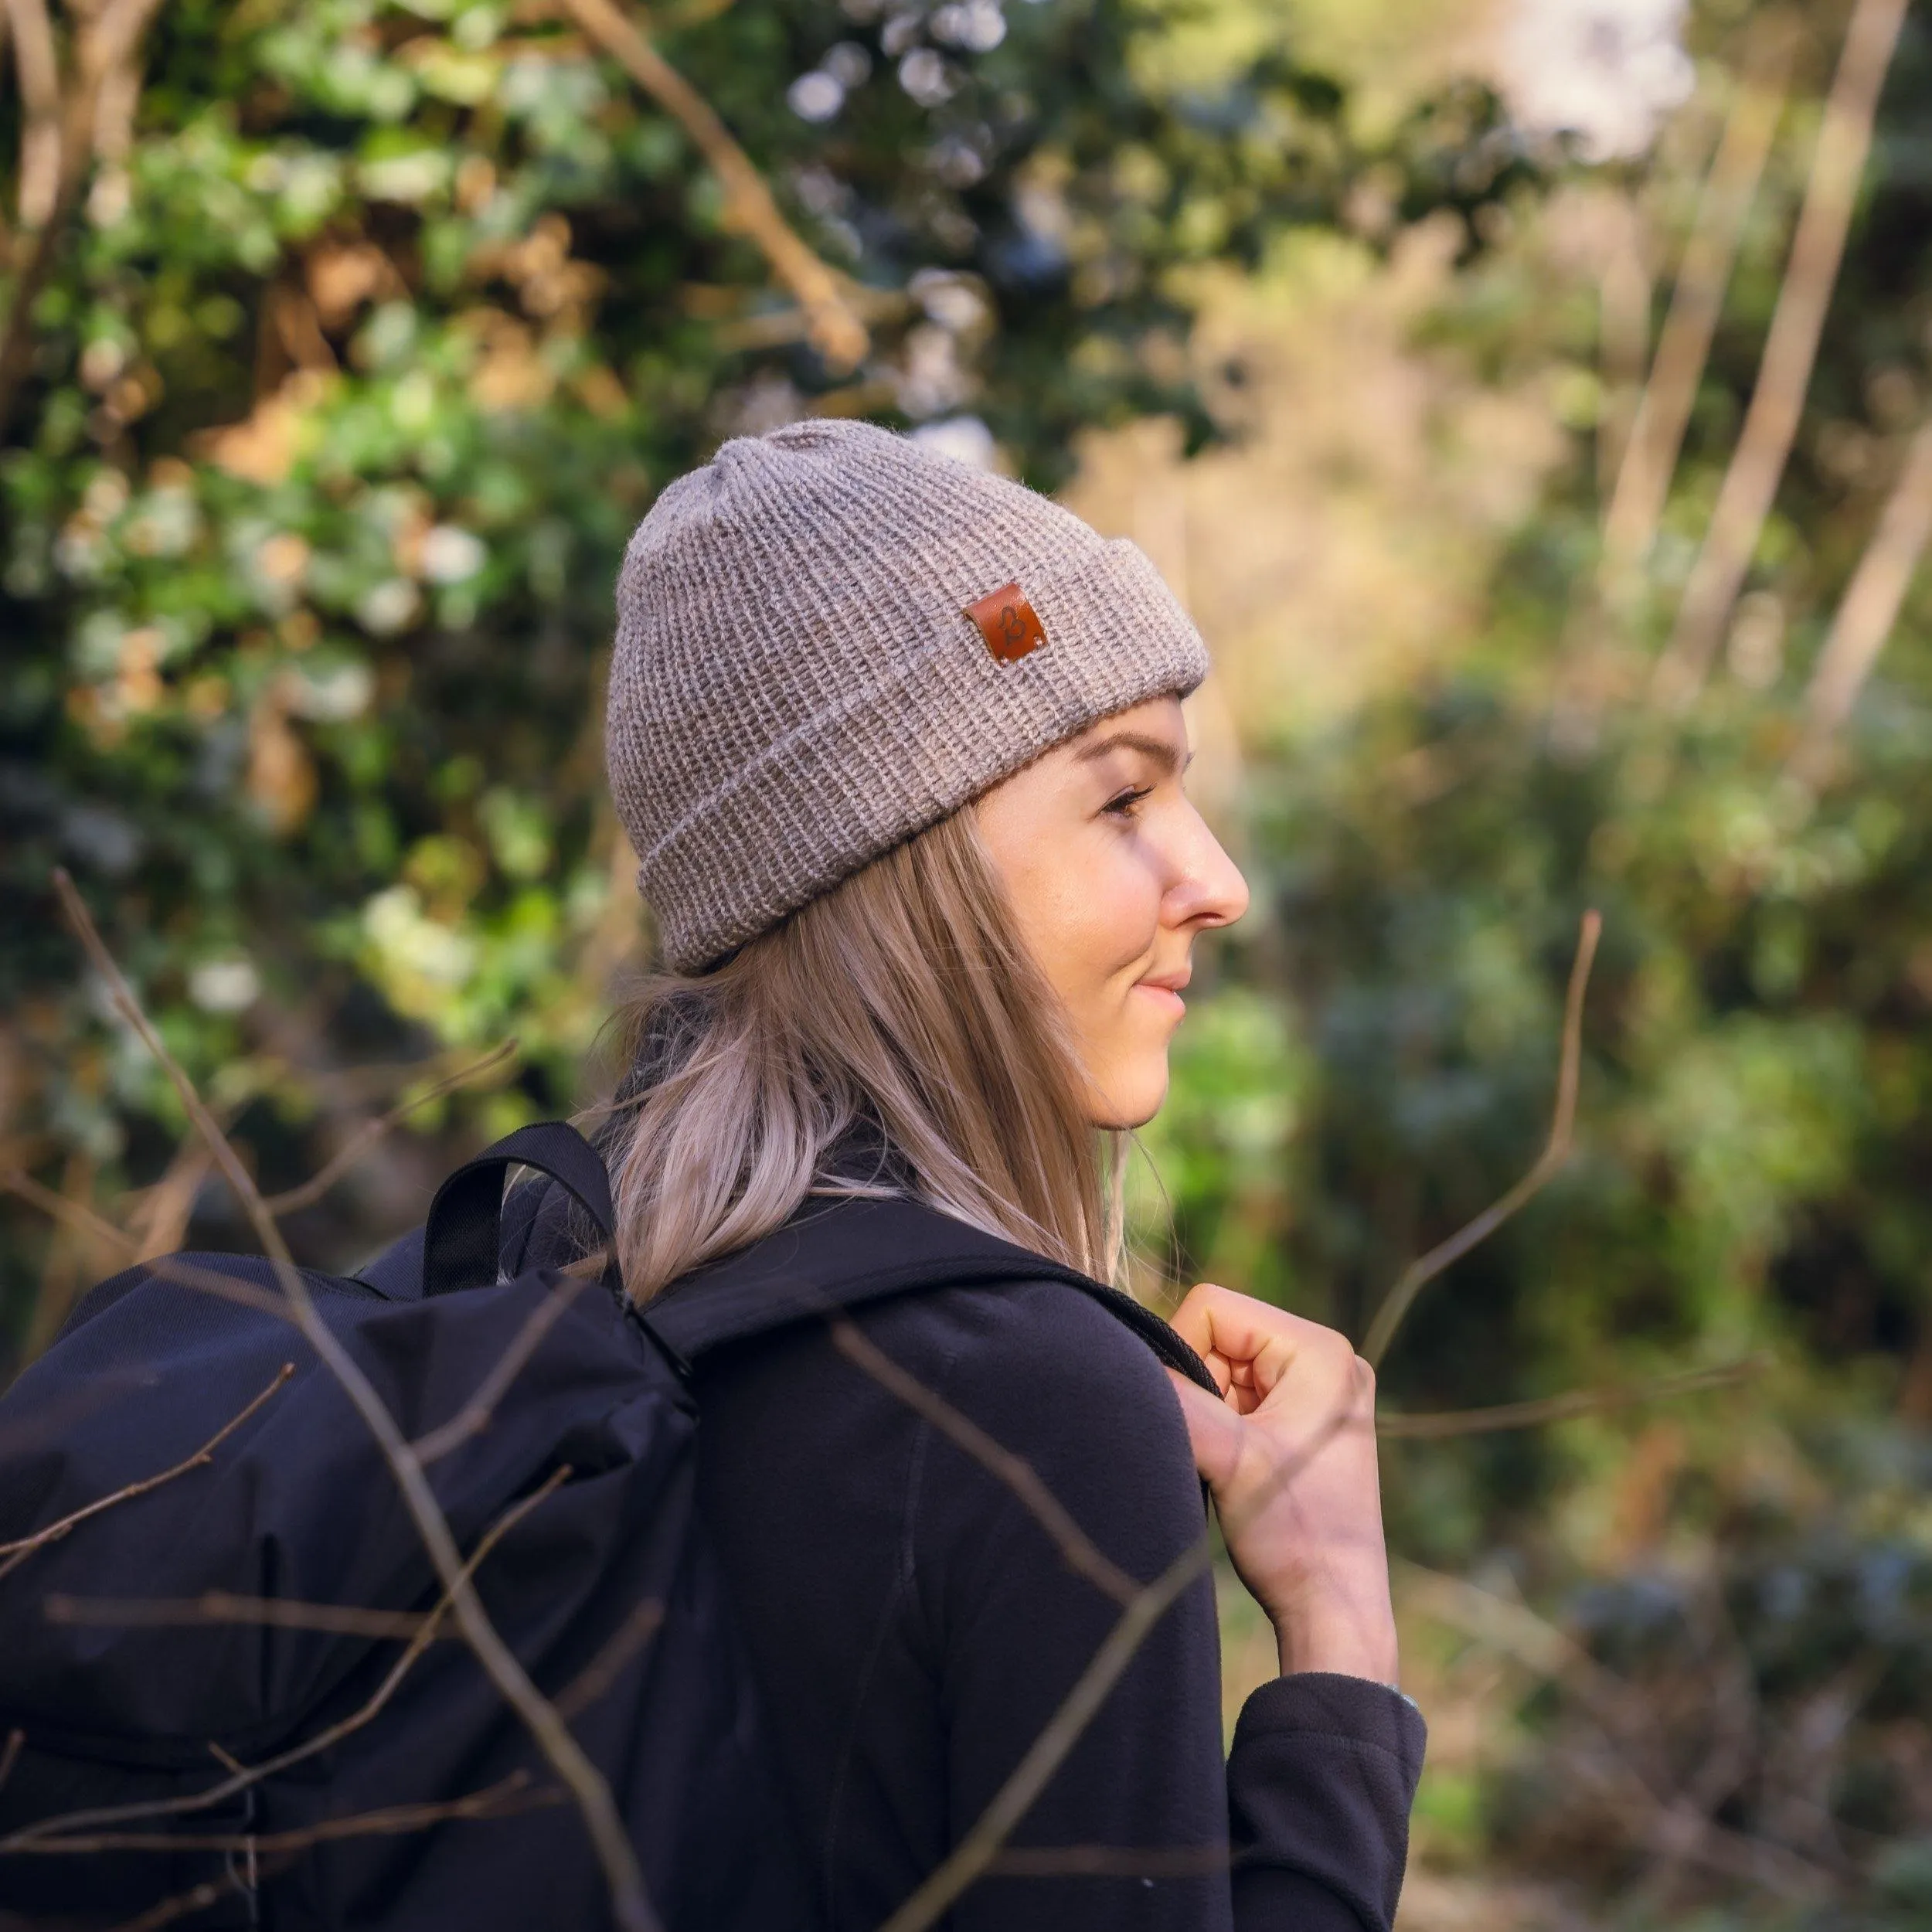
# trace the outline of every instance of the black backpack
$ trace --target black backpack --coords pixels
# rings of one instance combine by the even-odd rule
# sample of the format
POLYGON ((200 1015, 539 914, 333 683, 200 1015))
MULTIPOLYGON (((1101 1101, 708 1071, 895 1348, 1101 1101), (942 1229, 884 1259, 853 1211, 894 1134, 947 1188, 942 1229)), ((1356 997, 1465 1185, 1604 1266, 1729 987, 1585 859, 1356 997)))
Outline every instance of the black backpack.
MULTIPOLYGON (((76 1926, 181 1923, 186 1927, 590 1932, 613 1923, 608 1889, 583 1823, 539 1749, 460 1638, 411 1641, 441 1590, 389 1468, 339 1384, 298 1332, 260 1299, 280 1294, 271 1265, 257 1257, 173 1257, 199 1285, 147 1264, 102 1283, 0 1401, 0 1908, 76 1926), (79 1513, 64 1534, 7 1551, 79 1513)), ((1206 1377, 1173 1332, 1125 1296, 906 1200, 838 1205, 889 1218, 900 1262, 848 1279, 785 1231, 681 1283, 641 1315, 604 1280, 532 1264, 579 1252, 573 1219, 611 1232, 611 1195, 601 1159, 573 1129, 551 1123, 512 1134, 446 1181, 423 1226, 352 1277, 303 1272, 318 1310, 412 1441, 440 1443, 427 1474, 444 1515, 497 1630, 609 1784, 660 1923, 680 1932, 767 1932, 811 1923, 810 1896, 716 1567, 695 1511, 692 1363, 709 1349, 891 1294, 973 1280, 1059 1277, 1100 1298, 1172 1365, 1206 1377), (568 1192, 531 1183, 502 1194, 511 1166, 533 1168, 568 1192)))

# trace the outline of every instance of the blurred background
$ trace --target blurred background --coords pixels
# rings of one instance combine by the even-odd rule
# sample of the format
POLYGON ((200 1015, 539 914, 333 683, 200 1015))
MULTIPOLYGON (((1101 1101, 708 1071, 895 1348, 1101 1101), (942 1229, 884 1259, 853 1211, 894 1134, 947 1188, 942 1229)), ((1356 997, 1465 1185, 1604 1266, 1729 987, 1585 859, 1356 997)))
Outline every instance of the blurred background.
MULTIPOLYGON (((481 1141, 596 1094, 601 1029, 648 940, 601 781, 597 702, 621 546, 662 485, 730 435, 818 412, 866 415, 1040 485, 1150 553, 1207 632, 1219 672, 1192 706, 1199 796, 1255 885, 1251 917, 1206 954, 1165 1111, 1133 1168, 1140 1287, 1154 1301, 1205 1274, 1365 1335, 1406 1269, 1528 1174, 1549 1137, 1581 916, 1604 916, 1581 1016, 1573 1146, 1514 1217, 1421 1287, 1383 1363, 1384 1406, 1414 1417, 1582 1394, 1570 1417, 1464 1417, 1385 1446, 1408 1680, 1433 1724, 1404 1927, 1922 1928, 1932 1909, 1932 16, 1884 0, 5 0, 0 26, 0 1330, 17 1365, 121 1251, 250 1244, 172 1096, 61 923, 49 879, 67 868, 168 1043, 226 1121, 304 1260, 348 1266, 422 1214, 436 1178, 481 1141)), ((1226 1612, 1230 1707, 1273 1660, 1236 1589, 1226 1612)))

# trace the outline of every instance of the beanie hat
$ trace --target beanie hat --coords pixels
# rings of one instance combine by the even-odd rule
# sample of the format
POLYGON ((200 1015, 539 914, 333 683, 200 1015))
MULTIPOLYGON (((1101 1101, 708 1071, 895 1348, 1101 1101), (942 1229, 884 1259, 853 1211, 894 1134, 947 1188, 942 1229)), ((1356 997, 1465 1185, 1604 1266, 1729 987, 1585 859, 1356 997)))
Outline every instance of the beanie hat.
POLYGON ((631 540, 617 589, 617 625, 606 712, 606 748, 611 795, 639 861, 638 888, 657 918, 665 963, 677 971, 698 971, 1094 721, 1158 696, 1189 692, 1209 668, 1200 636, 1144 554, 1128 541, 1104 539, 1073 514, 1031 490, 862 422, 818 418, 724 444, 710 462, 666 488, 631 540))

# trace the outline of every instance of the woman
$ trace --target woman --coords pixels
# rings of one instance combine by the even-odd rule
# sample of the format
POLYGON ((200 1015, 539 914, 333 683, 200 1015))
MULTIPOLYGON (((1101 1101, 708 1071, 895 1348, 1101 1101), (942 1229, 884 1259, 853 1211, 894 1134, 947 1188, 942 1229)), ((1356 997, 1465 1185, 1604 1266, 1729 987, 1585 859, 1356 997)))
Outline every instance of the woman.
POLYGON ((632 1070, 599 1126, 616 1178, 624 1277, 634 1298, 697 1294, 765 1267, 832 1274, 964 1232, 1012 1267, 883 1303, 860 1317, 861 1345, 807 1322, 710 1358, 699 1369, 702 1503, 719 1547, 826 1926, 879 1927, 968 1834, 1107 1639, 1127 1597, 1199 1541, 1205 1478, 1239 1571, 1278 1631, 1282 1675, 1250 1699, 1223 1762, 1213 1594, 1199 1575, 1148 1634, 989 1868, 951 1907, 954 1928, 1376 1928, 1392 1920, 1423 1733, 1396 1677, 1366 1367, 1333 1333, 1215 1285, 1194 1288, 1172 1322, 1212 1369, 1219 1399, 1169 1368, 1098 1300, 1027 1270, 1036 1255, 1105 1279, 1120 1258, 1119 1138, 1160 1106, 1196 936, 1241 916, 1247 887, 1186 798, 1181 700, 1208 668, 1199 638, 1144 557, 1031 492, 861 423, 817 420, 735 442, 665 492, 634 539, 622 577, 606 735, 611 781, 669 970, 646 986, 634 1012, 632 1070), (1075 1528, 1072 1536, 1017 1492, 1001 1454, 1027 1464, 1075 1528))

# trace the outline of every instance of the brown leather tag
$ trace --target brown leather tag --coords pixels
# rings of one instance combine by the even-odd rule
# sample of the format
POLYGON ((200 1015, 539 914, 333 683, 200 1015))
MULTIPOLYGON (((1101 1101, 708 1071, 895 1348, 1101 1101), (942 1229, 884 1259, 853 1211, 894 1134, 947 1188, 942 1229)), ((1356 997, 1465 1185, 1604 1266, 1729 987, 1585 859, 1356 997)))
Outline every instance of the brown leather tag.
POLYGON ((978 627, 989 650, 996 659, 1006 663, 1019 659, 1048 641, 1039 619, 1015 580, 995 590, 964 607, 978 627))

